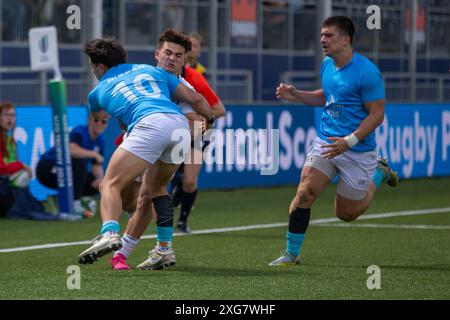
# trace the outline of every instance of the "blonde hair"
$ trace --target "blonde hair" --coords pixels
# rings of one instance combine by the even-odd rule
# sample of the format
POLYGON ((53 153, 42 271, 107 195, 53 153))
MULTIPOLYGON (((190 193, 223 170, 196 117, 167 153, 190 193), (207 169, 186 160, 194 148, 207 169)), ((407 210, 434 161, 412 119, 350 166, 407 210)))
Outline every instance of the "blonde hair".
POLYGON ((203 43, 203 38, 200 34, 196 32, 193 32, 189 34, 189 37, 191 37, 195 39, 199 42, 201 48, 202 47, 203 49, 204 41, 203 43))

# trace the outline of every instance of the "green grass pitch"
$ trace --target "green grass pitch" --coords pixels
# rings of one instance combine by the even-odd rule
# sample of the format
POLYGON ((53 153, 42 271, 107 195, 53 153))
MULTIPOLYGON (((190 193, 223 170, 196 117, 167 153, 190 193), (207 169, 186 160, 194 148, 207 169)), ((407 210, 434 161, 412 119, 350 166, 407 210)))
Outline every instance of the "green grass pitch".
MULTIPOLYGON (((268 268, 268 263, 277 257, 284 248, 286 227, 277 227, 174 237, 174 243, 178 265, 173 269, 160 271, 112 271, 108 263, 109 256, 104 257, 93 265, 81 266, 81 290, 69 290, 66 285, 68 266, 77 264, 77 255, 88 246, 83 245, 0 254, 0 299, 231 299, 450 299, 450 208, 448 212, 361 220, 352 223, 345 229, 339 221, 330 226, 311 225, 307 233, 301 254, 302 264, 295 267, 268 268), (366 268, 371 265, 378 265, 381 271, 381 289, 368 290, 366 284, 369 275, 366 268), (418 228, 424 226, 436 226, 436 229, 418 228)), ((190 219, 192 229, 197 230, 287 222, 287 209, 297 187, 200 192, 190 219)), ((91 240, 99 230, 101 220, 97 217, 79 222, 45 222, 0 220, 0 249, 13 248, 41 244, 91 240)), ((402 181, 399 188, 393 189, 383 185, 365 216, 376 213, 450 207, 450 177, 402 181)), ((329 186, 313 207, 311 219, 332 218, 335 186, 329 186)), ((129 260, 134 267, 145 258, 148 250, 154 246, 155 239, 146 239, 141 241, 129 260)), ((155 228, 152 222, 146 234, 154 233, 155 228)), ((122 229, 126 223, 126 215, 121 220, 122 229)))

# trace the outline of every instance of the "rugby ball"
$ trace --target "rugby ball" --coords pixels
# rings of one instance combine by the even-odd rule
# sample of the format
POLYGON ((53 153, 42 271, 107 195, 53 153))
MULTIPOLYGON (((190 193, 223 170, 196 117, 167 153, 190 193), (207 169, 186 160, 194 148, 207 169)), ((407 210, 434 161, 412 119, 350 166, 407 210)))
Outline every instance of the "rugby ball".
POLYGON ((10 181, 12 186, 15 187, 19 188, 23 188, 27 187, 30 181, 30 178, 27 171, 22 169, 23 170, 21 170, 10 176, 10 181))

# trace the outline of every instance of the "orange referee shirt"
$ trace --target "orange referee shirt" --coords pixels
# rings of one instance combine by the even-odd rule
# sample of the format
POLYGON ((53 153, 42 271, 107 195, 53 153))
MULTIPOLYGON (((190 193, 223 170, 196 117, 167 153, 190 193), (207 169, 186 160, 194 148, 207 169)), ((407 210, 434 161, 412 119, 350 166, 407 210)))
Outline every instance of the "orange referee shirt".
POLYGON ((208 102, 211 107, 219 101, 221 101, 217 95, 209 85, 207 81, 204 76, 194 69, 188 66, 184 66, 182 71, 182 75, 188 83, 192 85, 197 92, 203 95, 208 102))

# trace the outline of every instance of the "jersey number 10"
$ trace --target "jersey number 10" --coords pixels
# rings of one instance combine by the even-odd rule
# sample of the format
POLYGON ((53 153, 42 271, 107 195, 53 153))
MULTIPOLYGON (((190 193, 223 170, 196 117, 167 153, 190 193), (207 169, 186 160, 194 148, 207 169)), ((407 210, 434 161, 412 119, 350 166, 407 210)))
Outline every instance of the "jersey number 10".
POLYGON ((124 81, 117 83, 113 89, 112 94, 113 97, 117 96, 120 92, 130 103, 137 99, 139 95, 152 98, 159 98, 161 95, 161 90, 158 85, 155 79, 151 75, 147 74, 141 74, 136 76, 133 82, 134 88, 137 92, 135 93, 132 88, 128 87, 124 81), (144 87, 145 82, 149 82, 152 91, 148 91, 149 88, 144 87))

